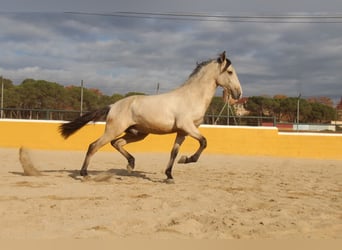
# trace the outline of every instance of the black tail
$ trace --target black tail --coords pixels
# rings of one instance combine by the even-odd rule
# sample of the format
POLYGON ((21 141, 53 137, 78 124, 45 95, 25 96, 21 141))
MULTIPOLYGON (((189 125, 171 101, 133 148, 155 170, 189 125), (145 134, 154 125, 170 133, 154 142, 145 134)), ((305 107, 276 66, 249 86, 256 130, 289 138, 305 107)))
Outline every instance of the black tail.
POLYGON ((59 126, 59 131, 62 136, 66 139, 89 122, 92 121, 96 121, 107 115, 110 109, 110 106, 107 106, 107 107, 97 110, 86 113, 83 115, 70 122, 66 123, 63 124, 59 126))

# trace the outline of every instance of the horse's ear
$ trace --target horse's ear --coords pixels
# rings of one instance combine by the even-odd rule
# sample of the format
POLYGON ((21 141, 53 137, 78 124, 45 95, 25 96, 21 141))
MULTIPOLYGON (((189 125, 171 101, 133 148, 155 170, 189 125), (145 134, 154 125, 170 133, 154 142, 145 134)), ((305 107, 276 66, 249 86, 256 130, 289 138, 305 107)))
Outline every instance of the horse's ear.
POLYGON ((226 59, 226 51, 223 51, 220 55, 220 59, 221 63, 225 61, 226 59))
POLYGON ((217 58, 218 63, 220 63, 221 72, 222 72, 226 71, 230 64, 230 62, 231 61, 227 60, 226 55, 226 51, 223 51, 220 55, 218 59, 217 58))
POLYGON ((225 62, 226 58, 226 51, 223 51, 219 56, 219 58, 217 60, 218 63, 222 63, 225 62))

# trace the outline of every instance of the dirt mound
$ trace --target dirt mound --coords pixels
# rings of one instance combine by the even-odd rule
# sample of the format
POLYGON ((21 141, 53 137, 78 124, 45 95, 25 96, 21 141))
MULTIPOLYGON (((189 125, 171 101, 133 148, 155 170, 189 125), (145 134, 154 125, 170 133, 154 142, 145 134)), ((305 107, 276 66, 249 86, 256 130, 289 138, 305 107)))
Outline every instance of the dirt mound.
POLYGON ((19 150, 19 159, 22 167, 24 171, 24 175, 27 176, 42 176, 42 173, 37 169, 35 167, 31 159, 28 149, 21 147, 19 150))

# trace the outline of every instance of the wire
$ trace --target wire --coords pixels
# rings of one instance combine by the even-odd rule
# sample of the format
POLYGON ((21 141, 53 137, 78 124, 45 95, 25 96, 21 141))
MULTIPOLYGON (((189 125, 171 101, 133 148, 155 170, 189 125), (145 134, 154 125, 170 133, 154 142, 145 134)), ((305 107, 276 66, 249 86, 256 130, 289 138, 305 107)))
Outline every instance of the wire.
POLYGON ((65 12, 66 14, 83 15, 109 16, 120 17, 124 17, 150 19, 163 19, 170 20, 193 21, 202 21, 225 22, 238 22, 242 23, 246 22, 253 23, 324 23, 342 23, 342 15, 276 15, 214 15, 202 13, 174 13, 152 12, 122 12, 107 13, 81 12, 65 12))

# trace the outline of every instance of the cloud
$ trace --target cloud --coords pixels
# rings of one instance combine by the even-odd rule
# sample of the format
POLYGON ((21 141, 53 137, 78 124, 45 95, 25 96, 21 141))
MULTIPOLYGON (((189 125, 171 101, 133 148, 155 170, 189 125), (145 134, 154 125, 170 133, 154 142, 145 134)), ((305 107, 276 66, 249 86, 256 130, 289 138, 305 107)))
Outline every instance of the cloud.
POLYGON ((137 91, 153 94, 158 82, 161 86, 161 91, 171 90, 185 81, 197 62, 216 57, 221 51, 226 50, 236 69, 244 89, 244 95, 267 95, 282 94, 295 96, 300 92, 305 96, 325 95, 334 97, 342 95, 340 84, 342 73, 340 69, 342 62, 342 28, 340 24, 294 24, 236 23, 127 18, 103 16, 74 15, 62 13, 0 13, 0 74, 19 83, 26 78, 44 79, 68 85, 73 84, 78 85, 82 79, 87 87, 98 88, 106 94, 123 93, 137 91))
POLYGON ((327 0, 323 2, 320 0, 289 0, 285 1, 267 0, 242 0, 238 1, 234 0, 196 0, 196 3, 192 0, 175 0, 171 1, 167 0, 115 0, 115 3, 111 0, 82 0, 82 4, 77 0, 61 0, 57 1, 53 0, 2 0, 2 11, 20 12, 24 11, 35 12, 52 12, 75 11, 86 11, 101 12, 106 11, 110 12, 117 11, 142 11, 181 12, 220 12, 241 13, 256 12, 263 13, 276 12, 280 13, 297 12, 336 12, 342 9, 342 2, 339 0, 327 0))

